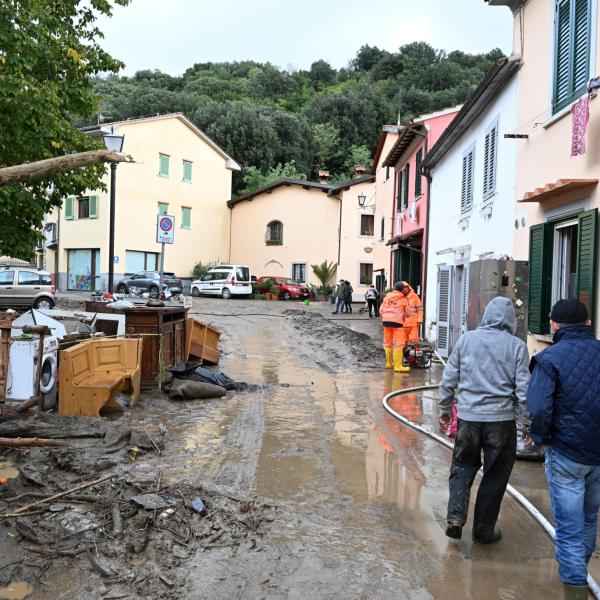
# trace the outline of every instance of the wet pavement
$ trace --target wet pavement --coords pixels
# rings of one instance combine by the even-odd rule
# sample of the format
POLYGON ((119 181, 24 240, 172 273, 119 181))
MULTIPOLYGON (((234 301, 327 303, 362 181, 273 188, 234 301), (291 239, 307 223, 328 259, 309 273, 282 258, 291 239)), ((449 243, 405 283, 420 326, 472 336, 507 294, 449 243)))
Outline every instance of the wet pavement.
MULTIPOLYGON (((511 499, 504 500, 499 523, 505 537, 495 546, 474 546, 469 522, 460 541, 450 541, 444 534, 450 452, 434 441, 402 425, 382 410, 381 398, 391 390, 438 381, 440 367, 405 375, 386 372, 379 367, 381 325, 361 314, 329 316, 329 305, 195 299, 193 313, 222 330, 223 355, 219 368, 235 379, 261 385, 255 392, 231 393, 220 400, 173 402, 156 392, 146 395, 136 408, 124 415, 123 421, 132 426, 166 424, 168 449, 158 458, 137 463, 137 474, 187 480, 254 497, 278 507, 277 515, 259 549, 226 548, 202 552, 193 557, 180 598, 187 600, 244 598, 449 599, 499 598, 503 600, 559 598, 561 593, 551 542, 540 526, 511 499), (359 354, 347 346, 352 337, 336 328, 337 324, 373 338, 359 354), (309 315, 282 314, 291 309, 304 309, 309 315)), ((96 574, 72 568, 50 572, 31 597, 37 599, 114 598, 96 574)), ((546 514, 550 514, 542 464, 518 463, 511 482, 546 514)), ((436 392, 404 395, 393 400, 393 407, 408 418, 433 428, 437 419, 436 392)), ((598 556, 593 558, 593 573, 600 575, 598 556)))

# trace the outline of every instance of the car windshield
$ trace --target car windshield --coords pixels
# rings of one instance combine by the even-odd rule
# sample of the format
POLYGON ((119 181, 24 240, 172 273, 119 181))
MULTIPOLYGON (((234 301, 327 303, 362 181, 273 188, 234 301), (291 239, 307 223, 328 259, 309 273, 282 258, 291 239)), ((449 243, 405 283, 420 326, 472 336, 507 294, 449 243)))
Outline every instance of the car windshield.
POLYGON ((298 283, 292 279, 288 278, 285 279, 285 283, 286 285, 290 285, 297 286, 298 284, 298 283))

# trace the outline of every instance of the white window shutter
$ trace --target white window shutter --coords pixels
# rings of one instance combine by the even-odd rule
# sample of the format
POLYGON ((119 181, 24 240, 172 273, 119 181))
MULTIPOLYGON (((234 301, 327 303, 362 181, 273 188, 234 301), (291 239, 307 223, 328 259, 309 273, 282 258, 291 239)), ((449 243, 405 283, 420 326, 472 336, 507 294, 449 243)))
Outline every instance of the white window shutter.
POLYGON ((438 266, 437 312, 436 320, 437 324, 436 349, 441 357, 447 358, 449 355, 450 343, 451 305, 452 271, 452 266, 438 266))

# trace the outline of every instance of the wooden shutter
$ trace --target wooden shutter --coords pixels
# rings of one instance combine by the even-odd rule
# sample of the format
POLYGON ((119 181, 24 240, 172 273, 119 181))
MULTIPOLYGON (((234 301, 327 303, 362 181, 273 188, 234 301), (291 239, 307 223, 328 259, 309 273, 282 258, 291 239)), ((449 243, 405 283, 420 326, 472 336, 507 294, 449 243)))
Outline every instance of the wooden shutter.
POLYGON ((74 198, 72 197, 67 197, 65 201, 65 219, 68 220, 73 220, 74 216, 73 205, 74 207, 74 198))
POLYGON ((402 208, 404 209, 408 205, 409 185, 409 181, 410 165, 407 163, 404 169, 403 186, 403 199, 402 208))
POLYGON ((423 155, 423 148, 420 148, 416 155, 416 161, 415 184, 415 196, 420 196, 422 192, 422 182, 421 167, 423 155))
POLYGON ((488 130, 485 136, 484 151, 483 193, 484 201, 494 195, 496 186, 496 161, 497 149, 498 125, 494 124, 492 128, 488 130))
POLYGON ((397 198, 397 210, 399 213, 402 209, 403 182, 403 177, 404 173, 403 170, 400 170, 397 175, 397 192, 396 196, 397 198))
POLYGON ((589 78, 590 46, 590 4, 589 0, 572 0, 574 5, 573 10, 573 22, 574 26, 572 35, 573 39, 572 89, 574 93, 584 89, 589 78))
POLYGON ((597 209, 593 209, 585 212, 579 216, 576 276, 577 288, 577 297, 587 306, 590 320, 595 321, 595 309, 597 249, 598 221, 597 209))
POLYGON ((474 157, 474 150, 471 150, 463 155, 461 191, 461 197, 460 210, 462 216, 467 213, 472 209, 473 199, 473 179, 474 157))
POLYGON ((191 182, 192 180, 192 162, 183 160, 183 181, 187 182, 191 182))
POLYGON ((191 227, 191 209, 188 207, 183 207, 182 210, 182 223, 181 227, 184 229, 190 229, 191 227))
POLYGON ((569 58, 570 52, 570 4, 571 0, 563 0, 556 3, 555 28, 555 77, 554 98, 555 110, 558 110, 569 96, 570 84, 570 62, 569 58))
POLYGON ((450 349, 450 331, 451 309, 452 268, 452 266, 440 266, 438 269, 437 310, 437 315, 436 319, 437 325, 436 348, 441 357, 448 358, 450 349))
POLYGON ((94 219, 98 218, 98 208, 99 200, 98 196, 89 196, 89 217, 90 219, 94 219))
POLYGON ((549 333, 548 315, 551 308, 552 265, 553 241, 553 226, 549 222, 531 226, 530 231, 529 264, 529 289, 528 312, 528 330, 533 333, 542 334, 549 333))
POLYGON ((168 177, 169 175, 169 156, 161 154, 159 156, 159 175, 163 176, 164 177, 168 177))
POLYGON ((465 264, 463 268, 463 273, 461 293, 461 334, 467 331, 468 313, 469 278, 470 272, 469 265, 465 264))
POLYGON ((393 251, 393 276, 392 287, 401 280, 401 262, 400 249, 393 251))

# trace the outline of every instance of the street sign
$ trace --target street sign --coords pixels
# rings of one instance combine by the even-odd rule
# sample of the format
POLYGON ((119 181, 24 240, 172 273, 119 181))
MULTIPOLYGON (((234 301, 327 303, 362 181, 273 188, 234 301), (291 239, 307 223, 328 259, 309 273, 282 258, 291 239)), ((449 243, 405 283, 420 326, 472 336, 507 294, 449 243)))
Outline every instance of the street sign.
POLYGON ((168 244, 173 244, 174 242, 175 217, 167 215, 158 215, 157 220, 157 243, 168 244))

